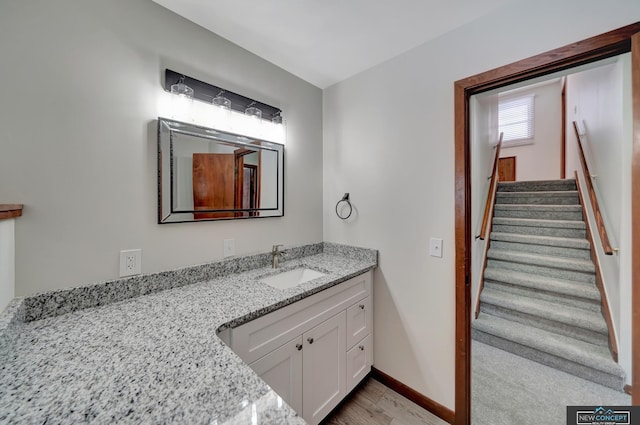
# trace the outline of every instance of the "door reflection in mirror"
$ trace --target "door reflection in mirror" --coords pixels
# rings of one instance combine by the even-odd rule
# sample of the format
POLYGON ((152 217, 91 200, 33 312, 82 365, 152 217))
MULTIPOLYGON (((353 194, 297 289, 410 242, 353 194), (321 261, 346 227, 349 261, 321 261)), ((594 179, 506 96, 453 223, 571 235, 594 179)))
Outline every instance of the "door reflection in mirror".
POLYGON ((158 122, 159 200, 159 223, 245 218, 282 216, 284 212, 284 178, 284 149, 283 145, 174 121, 160 118, 158 122))

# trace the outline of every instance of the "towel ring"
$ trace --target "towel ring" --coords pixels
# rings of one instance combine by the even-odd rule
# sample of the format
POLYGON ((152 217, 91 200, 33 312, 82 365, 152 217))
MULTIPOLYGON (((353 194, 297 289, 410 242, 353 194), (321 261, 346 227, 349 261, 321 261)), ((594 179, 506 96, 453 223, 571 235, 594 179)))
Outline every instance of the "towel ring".
POLYGON ((335 207, 336 214, 340 219, 345 220, 349 218, 351 216, 353 209, 349 199, 349 193, 345 193, 341 200, 337 202, 337 203, 335 207), (338 209, 341 203, 346 202, 348 206, 348 214, 345 216, 340 215, 340 214, 338 209))

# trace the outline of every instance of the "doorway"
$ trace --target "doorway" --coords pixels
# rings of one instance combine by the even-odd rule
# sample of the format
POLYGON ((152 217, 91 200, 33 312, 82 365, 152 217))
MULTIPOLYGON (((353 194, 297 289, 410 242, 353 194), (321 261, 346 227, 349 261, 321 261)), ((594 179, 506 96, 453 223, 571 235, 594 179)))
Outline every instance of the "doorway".
POLYGON ((498 163, 498 171, 499 181, 504 182, 511 182, 516 181, 516 156, 510 156, 508 157, 503 157, 499 158, 498 163))
MULTIPOLYGON (((470 122, 470 99, 472 95, 604 59, 632 51, 633 104, 632 119, 634 126, 632 177, 632 211, 634 215, 640 213, 640 22, 518 62, 455 82, 455 179, 456 203, 455 212, 456 268, 456 360, 455 425, 469 425, 471 421, 471 244, 472 237, 471 221, 470 122)), ((637 306, 640 301, 640 226, 635 225, 632 230, 632 303, 637 306)), ((636 389, 632 396, 632 404, 640 404, 640 349, 632 353, 632 387, 636 389)), ((640 311, 634 309, 632 320, 632 346, 640 346, 640 311)))

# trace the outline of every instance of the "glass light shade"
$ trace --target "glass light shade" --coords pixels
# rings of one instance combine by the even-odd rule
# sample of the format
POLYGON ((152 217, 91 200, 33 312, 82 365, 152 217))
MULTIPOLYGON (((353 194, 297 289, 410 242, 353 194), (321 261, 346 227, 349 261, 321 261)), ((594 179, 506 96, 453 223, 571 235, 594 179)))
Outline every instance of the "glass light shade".
POLYGON ((231 130, 230 125, 231 101, 220 93, 212 99, 212 105, 214 105, 213 112, 212 111, 213 126, 220 129, 225 130, 231 130))
POLYGON ((194 119, 193 114, 193 100, 194 90, 185 84, 183 78, 179 82, 171 86, 172 102, 172 114, 173 118, 185 121, 191 121, 194 119))
POLYGON ((223 96, 221 95, 223 94, 219 94, 211 100, 213 105, 223 109, 230 110, 231 108, 231 101, 227 98, 223 96))
POLYGON ((258 120, 262 119, 262 112, 259 108, 251 106, 245 109, 245 114, 250 117, 254 118, 258 120))
POLYGON ((246 129, 247 135, 250 135, 254 137, 263 137, 261 132, 262 128, 261 124, 262 118, 262 112, 259 108, 252 106, 245 109, 245 115, 248 119, 246 121, 246 129))
POLYGON ((171 93, 175 95, 181 96, 189 98, 193 98, 194 92, 194 90, 188 86, 182 81, 184 80, 181 80, 177 83, 172 85, 171 88, 171 93))

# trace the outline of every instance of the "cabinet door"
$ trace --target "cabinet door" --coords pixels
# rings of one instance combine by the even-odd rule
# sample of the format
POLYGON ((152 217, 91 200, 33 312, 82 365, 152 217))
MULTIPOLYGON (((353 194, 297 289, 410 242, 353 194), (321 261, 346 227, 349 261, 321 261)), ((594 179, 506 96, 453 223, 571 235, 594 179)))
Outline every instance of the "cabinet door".
POLYGON ((373 328, 373 314, 372 297, 371 295, 353 305, 347 309, 347 349, 351 349, 357 342, 361 341, 364 336, 370 334, 373 328))
POLYGON ((303 360, 302 343, 302 336, 298 337, 252 363, 250 366, 283 400, 299 414, 302 414, 302 383, 303 375, 302 364, 303 360))
POLYGON ((346 357, 346 312, 343 311, 303 334, 303 392, 304 396, 303 405, 303 418, 311 425, 316 425, 346 396, 346 373, 345 369, 346 357))
POLYGON ((346 383, 346 390, 348 394, 355 386, 365 378, 371 369, 373 362, 373 352, 372 335, 368 335, 347 352, 346 361, 346 372, 347 376, 346 383))

